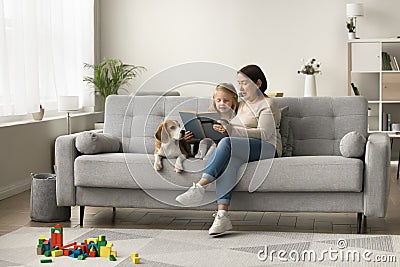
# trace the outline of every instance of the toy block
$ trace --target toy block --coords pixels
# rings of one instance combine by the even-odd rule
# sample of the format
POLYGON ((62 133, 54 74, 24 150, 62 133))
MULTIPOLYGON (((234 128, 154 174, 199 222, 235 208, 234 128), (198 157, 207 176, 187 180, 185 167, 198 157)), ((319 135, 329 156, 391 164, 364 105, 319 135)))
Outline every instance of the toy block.
POLYGON ((45 240, 46 238, 46 236, 42 234, 41 236, 40 234, 39 240, 45 240))
POLYGON ((37 250, 37 255, 43 255, 44 251, 43 247, 38 247, 37 250))
POLYGON ((106 247, 112 247, 113 245, 113 243, 111 242, 107 242, 106 247))
POLYGON ((46 259, 41 259, 40 262, 43 263, 52 263, 52 259, 50 258, 44 258, 46 259))
POLYGON ((131 252, 131 257, 132 259, 136 257, 139 257, 139 254, 137 252, 133 252, 132 254, 131 252))
POLYGON ((56 257, 63 256, 63 251, 61 250, 55 250, 51 251, 51 253, 52 257, 56 257))
POLYGON ((72 243, 58 247, 61 249, 65 249, 70 247, 76 245, 76 242, 72 242, 72 243))
POLYGON ((110 255, 114 255, 112 256, 117 257, 117 251, 112 251, 111 250, 110 255))
POLYGON ((115 261, 118 260, 114 257, 116 256, 110 255, 109 258, 110 261, 115 261))
POLYGON ((96 257, 97 256, 97 252, 95 251, 90 251, 89 253, 89 257, 96 257))
POLYGON ((43 244, 45 240, 46 239, 39 239, 38 242, 38 244, 43 244))
POLYGON ((104 257, 108 258, 110 256, 111 248, 109 247, 101 246, 100 249, 100 257, 104 257))
POLYGON ((99 241, 98 244, 98 246, 106 246, 107 242, 108 241, 99 241))
POLYGON ((72 252, 72 251, 68 249, 64 249, 63 251, 63 255, 65 256, 69 256, 72 252))
POLYGON ((99 235, 99 239, 98 237, 99 241, 106 241, 106 237, 103 235, 99 235))
POLYGON ((139 257, 135 257, 132 259, 132 263, 136 264, 140 264, 140 258, 139 257))
POLYGON ((86 258, 84 254, 82 254, 78 256, 78 260, 85 260, 85 258, 86 258))
POLYGON ((92 242, 96 244, 98 244, 99 239, 97 238, 88 238, 87 241, 88 245, 89 244, 92 242))
POLYGON ((37 248, 43 248, 44 247, 43 244, 39 244, 38 243, 37 248))
POLYGON ((46 251, 45 251, 43 255, 47 257, 51 257, 51 252, 52 251, 48 250, 46 251))

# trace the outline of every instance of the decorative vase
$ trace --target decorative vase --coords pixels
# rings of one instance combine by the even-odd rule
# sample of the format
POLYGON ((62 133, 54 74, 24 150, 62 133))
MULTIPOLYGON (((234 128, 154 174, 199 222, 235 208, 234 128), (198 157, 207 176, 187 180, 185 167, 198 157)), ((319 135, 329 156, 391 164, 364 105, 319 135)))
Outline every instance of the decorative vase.
POLYGON ((348 38, 349 40, 356 39, 355 32, 348 32, 348 38))
POLYGON ((305 82, 304 93, 304 97, 308 97, 315 96, 317 95, 316 90, 316 82, 315 75, 307 75, 309 74, 305 75, 305 82))
POLYGON ((32 113, 32 115, 33 119, 39 121, 43 119, 44 115, 44 109, 42 108, 41 107, 39 112, 32 113))

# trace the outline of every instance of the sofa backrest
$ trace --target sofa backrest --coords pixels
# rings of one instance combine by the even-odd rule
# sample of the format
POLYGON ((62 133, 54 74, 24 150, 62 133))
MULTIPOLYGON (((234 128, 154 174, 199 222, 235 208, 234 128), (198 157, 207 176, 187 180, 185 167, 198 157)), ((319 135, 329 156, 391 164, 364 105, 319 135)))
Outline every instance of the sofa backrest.
MULTIPOLYGON (((367 102, 364 97, 356 96, 354 97, 292 97, 274 98, 279 107, 289 106, 289 121, 293 136, 294 143, 293 156, 308 155, 340 155, 339 144, 342 137, 348 132, 357 131, 367 138, 367 102)), ((106 102, 104 131, 120 138, 124 152, 132 152, 153 154, 155 141, 154 134, 163 119, 175 119, 180 121, 179 111, 184 110, 207 111, 210 103, 209 98, 197 98, 181 96, 122 96, 112 95, 107 98, 106 102)))
POLYGON ((181 122, 179 111, 184 110, 207 111, 210 103, 209 98, 198 98, 179 96, 127 96, 113 95, 106 98, 104 132, 109 133, 120 138, 124 152, 146 153, 150 154, 154 153, 155 143, 155 139, 154 135, 161 122, 165 119, 173 119, 181 122))
POLYGON ((290 97, 274 98, 279 107, 289 106, 289 126, 293 136, 293 156, 314 155, 341 155, 339 146, 341 138, 350 131, 357 131, 367 139, 368 125, 368 119, 367 115, 368 107, 367 100, 361 96, 344 96, 342 97, 290 97))

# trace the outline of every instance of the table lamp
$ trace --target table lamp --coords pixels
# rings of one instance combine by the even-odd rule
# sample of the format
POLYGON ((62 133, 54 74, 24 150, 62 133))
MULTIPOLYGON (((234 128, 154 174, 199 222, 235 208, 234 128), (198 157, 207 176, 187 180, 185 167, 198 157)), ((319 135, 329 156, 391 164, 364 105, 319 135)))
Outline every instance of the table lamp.
POLYGON ((60 96, 58 100, 58 111, 63 112, 67 112, 67 120, 68 134, 71 134, 70 119, 70 112, 79 110, 79 96, 60 96))
POLYGON ((348 22, 348 28, 350 32, 354 32, 354 38, 358 38, 356 36, 356 18, 359 17, 364 16, 364 11, 363 4, 361 3, 349 3, 351 4, 346 4, 346 14, 347 16, 350 20, 350 22, 348 22), (349 27, 349 23, 351 26, 353 29, 351 29, 349 27))

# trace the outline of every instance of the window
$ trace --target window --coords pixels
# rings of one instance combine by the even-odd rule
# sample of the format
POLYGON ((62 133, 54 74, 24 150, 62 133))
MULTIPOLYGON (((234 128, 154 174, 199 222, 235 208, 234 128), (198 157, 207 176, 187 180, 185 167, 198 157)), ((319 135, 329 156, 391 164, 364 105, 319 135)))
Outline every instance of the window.
POLYGON ((93 45, 94 33, 94 5, 93 0, 0 0, 0 116, 13 115, 21 115, 38 111, 40 103, 47 110, 56 110, 58 96, 65 95, 80 95, 81 106, 93 106, 90 90, 82 80, 84 75, 83 62, 93 63, 94 51, 93 45))

